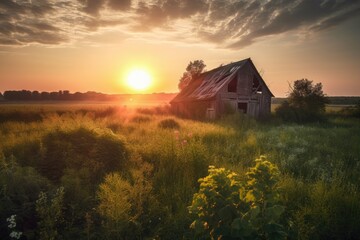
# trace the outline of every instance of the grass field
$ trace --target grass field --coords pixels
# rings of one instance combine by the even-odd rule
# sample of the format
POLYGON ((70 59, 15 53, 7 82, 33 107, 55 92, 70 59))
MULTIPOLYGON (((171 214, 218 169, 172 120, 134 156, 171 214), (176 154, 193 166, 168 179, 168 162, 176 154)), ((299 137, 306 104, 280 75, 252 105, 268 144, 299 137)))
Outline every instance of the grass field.
POLYGON ((243 179, 254 164, 254 160, 262 155, 279 168, 280 174, 277 186, 279 190, 279 201, 286 208, 280 219, 287 239, 360 239, 360 147, 360 121, 340 114, 338 107, 329 106, 328 110, 339 114, 331 114, 326 122, 300 125, 282 122, 274 117, 266 122, 260 122, 242 115, 230 115, 213 122, 203 122, 177 118, 167 113, 165 108, 138 111, 134 108, 96 103, 83 104, 71 103, 67 104, 0 104, 0 239, 11 239, 11 234, 21 233, 22 239, 195 239, 195 234, 189 226, 195 218, 188 210, 194 195, 199 189, 198 179, 206 177, 210 165, 227 169, 236 173, 243 179))

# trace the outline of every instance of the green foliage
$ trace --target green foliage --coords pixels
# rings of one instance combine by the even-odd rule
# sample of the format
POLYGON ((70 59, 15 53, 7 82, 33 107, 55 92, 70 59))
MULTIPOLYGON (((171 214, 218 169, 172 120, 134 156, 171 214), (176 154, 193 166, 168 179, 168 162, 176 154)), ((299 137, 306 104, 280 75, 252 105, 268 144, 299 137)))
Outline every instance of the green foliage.
POLYGON ((90 180, 92 183, 96 182, 107 173, 116 169, 124 168, 129 155, 125 140, 121 137, 108 132, 101 132, 99 133, 94 130, 83 128, 78 128, 78 129, 67 131, 58 130, 45 135, 42 140, 42 157, 38 163, 38 168, 43 175, 56 182, 58 182, 63 175, 65 169, 72 169, 76 170, 87 169, 90 174, 90 180))
POLYGON ((39 198, 36 202, 36 211, 39 218, 38 226, 39 234, 39 240, 52 240, 59 239, 61 231, 59 229, 61 224, 63 220, 63 206, 64 188, 60 187, 56 191, 50 199, 49 199, 47 194, 43 192, 39 193, 39 198))
POLYGON ((199 180, 200 186, 199 192, 194 194, 192 204, 189 208, 190 213, 196 215, 196 219, 190 226, 195 230, 196 234, 205 238, 218 239, 222 237, 226 238, 231 237, 231 224, 238 215, 238 206, 243 204, 242 203, 239 197, 239 192, 241 185, 237 175, 223 168, 218 169, 213 166, 209 166, 209 175, 199 180))
POLYGON ((129 180, 127 180, 118 173, 110 173, 105 178, 104 183, 100 184, 97 194, 99 201, 97 209, 101 217, 102 217, 105 231, 104 233, 108 239, 137 239, 148 234, 151 234, 159 221, 160 215, 159 209, 160 205, 152 194, 152 185, 147 179, 152 170, 151 165, 136 158, 133 163, 137 166, 132 170, 131 175, 129 180))
POLYGON ((194 221, 191 226, 199 237, 206 239, 282 239, 286 236, 283 225, 280 224, 280 218, 284 211, 284 207, 279 204, 277 188, 278 177, 279 173, 277 167, 272 164, 262 156, 254 162, 257 164, 247 172, 245 180, 241 180, 238 175, 223 168, 218 169, 212 166, 209 167, 209 175, 204 178, 199 180, 200 184, 199 192, 194 195, 192 204, 189 208, 189 211, 196 216, 194 221))
POLYGON ((276 110, 276 114, 284 120, 287 121, 303 122, 314 121, 324 121, 323 114, 325 111, 325 104, 328 102, 322 90, 322 84, 320 83, 313 85, 313 82, 307 79, 295 80, 294 84, 288 97, 288 101, 283 102, 276 110))
POLYGON ((165 119, 160 121, 158 125, 160 128, 167 129, 178 129, 180 128, 180 124, 175 120, 170 118, 169 119, 165 119))
MULTIPOLYGON (((16 112, 35 112, 42 120, 25 122, 18 119, 0 121, 0 148, 4 154, 0 156, 0 239, 9 239, 10 230, 6 221, 9 216, 16 215, 16 231, 22 232, 23 239, 39 239, 40 226, 36 224, 41 220, 36 212, 36 201, 41 191, 46 192, 48 207, 57 188, 64 186, 62 217, 54 228, 61 239, 192 239, 194 231, 188 227, 196 218, 188 213, 194 193, 199 194, 198 178, 206 179, 208 165, 223 166, 229 173, 236 172, 237 176, 232 177, 241 185, 236 195, 212 200, 235 207, 208 206, 211 211, 216 208, 218 213, 209 218, 218 221, 217 229, 230 229, 230 238, 243 234, 251 238, 276 238, 284 230, 288 239, 357 239, 359 235, 360 195, 360 166, 358 162, 360 135, 355 133, 360 131, 359 121, 350 114, 340 111, 333 115, 328 115, 329 120, 323 124, 309 123, 300 125, 275 122, 262 123, 238 114, 226 116, 218 121, 204 122, 179 119, 173 116, 158 114, 156 110, 134 114, 133 110, 114 111, 99 105, 68 104, 56 105, 15 105, 1 105, 1 114, 11 109, 16 112), (99 212, 100 200, 97 196, 100 183, 105 184, 104 177, 111 173, 116 173, 129 188, 126 196, 130 205, 125 223, 116 228, 113 221, 99 212), (265 163, 253 168, 253 159, 263 154, 280 168, 282 175, 265 163), (174 119, 182 128, 170 130, 159 127, 159 123, 167 119, 174 119), (149 122, 132 122, 130 117, 148 114, 149 122), (284 206, 286 210, 280 214, 284 206)), ((227 187, 218 188, 222 195, 231 188, 227 177, 217 173, 227 187)), ((204 229, 202 223, 196 228, 204 229)))
POLYGON ((117 173, 111 173, 106 176, 104 183, 100 184, 98 193, 99 203, 98 209, 99 213, 106 221, 105 226, 106 224, 107 233, 110 237, 118 235, 127 228, 131 220, 130 218, 131 202, 130 196, 131 189, 131 185, 117 173))
POLYGON ((181 77, 179 81, 178 88, 181 90, 187 86, 191 81, 191 80, 195 78, 202 73, 206 65, 205 65, 203 60, 195 60, 194 62, 190 61, 186 68, 186 73, 185 71, 182 77, 181 77))
MULTIPOLYGON (((37 173, 34 168, 26 167, 22 167, 18 165, 15 158, 11 157, 7 159, 0 153, 0 219, 4 220, 12 215, 16 215, 17 229, 21 229, 24 236, 29 238, 34 235, 34 229, 36 228, 35 203, 40 192, 48 190, 50 186, 48 181, 37 173)), ((4 221, 0 221, 0 238, 5 240, 8 235, 6 229, 8 224, 4 221)))
POLYGON ((319 180, 313 183, 298 181, 294 179, 285 178, 281 183, 282 195, 282 202, 288 206, 286 214, 286 218, 292 223, 288 232, 291 232, 291 239, 357 239, 360 234, 360 222, 356 220, 360 213, 360 196, 354 185, 350 184, 344 183, 342 179, 337 179, 331 182, 327 182, 323 180, 319 180))

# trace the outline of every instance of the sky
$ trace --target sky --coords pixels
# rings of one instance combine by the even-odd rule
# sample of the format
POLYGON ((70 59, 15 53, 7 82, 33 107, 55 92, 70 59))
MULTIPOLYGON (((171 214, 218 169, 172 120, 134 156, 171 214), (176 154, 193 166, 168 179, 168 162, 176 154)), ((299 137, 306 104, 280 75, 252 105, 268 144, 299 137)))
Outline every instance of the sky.
POLYGON ((286 96, 293 81, 304 78, 322 83, 324 92, 330 96, 360 96, 360 0, 182 0, 152 0, 148 1, 130 0, 0 0, 0 92, 22 89, 44 91, 69 90, 73 92, 95 91, 105 93, 135 93, 139 91, 131 88, 125 84, 126 77, 132 69, 145 69, 151 75, 152 83, 149 88, 141 91, 141 93, 163 92, 174 93, 178 91, 178 82, 189 62, 200 58, 206 63, 206 70, 250 57, 274 95, 278 97, 286 96))

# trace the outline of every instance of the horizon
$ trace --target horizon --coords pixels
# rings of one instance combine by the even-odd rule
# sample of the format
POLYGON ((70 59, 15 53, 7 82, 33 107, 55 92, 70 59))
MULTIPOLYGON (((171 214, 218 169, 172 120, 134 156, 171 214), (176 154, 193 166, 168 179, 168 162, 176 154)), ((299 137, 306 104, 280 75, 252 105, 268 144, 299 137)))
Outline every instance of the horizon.
POLYGON ((72 1, 68 0, 56 1, 27 0, 20 1, 11 0, 0 2, 0 13, 2 17, 0 24, 0 91, 30 89, 51 92, 64 88, 72 92, 84 92, 91 91, 109 94, 128 94, 177 93, 179 80, 182 76, 189 62, 200 59, 207 65, 205 70, 210 70, 219 66, 244 59, 251 58, 267 85, 276 97, 286 97, 290 84, 295 80, 306 78, 316 83, 322 82, 324 93, 330 96, 360 96, 360 43, 360 1, 316 1, 300 0, 296 2, 258 1, 251 0, 241 1, 228 0, 223 2, 198 0, 180 2, 168 0, 140 2, 135 0, 121 1, 112 0, 88 1, 72 1))
MULTIPOLYGON (((91 91, 77 92, 75 92, 69 91, 69 94, 81 93, 82 94, 91 93, 102 94, 111 96, 124 95, 176 95, 180 92, 162 92, 142 93, 108 93, 93 91, 89 90, 91 91)), ((67 90, 47 91, 42 91, 25 89, 16 90, 12 89, 10 90, 0 91, 0 94, 4 95, 4 92, 9 91, 25 91, 36 92, 36 91, 40 93, 45 92, 50 93, 54 92, 57 93, 65 91, 67 91, 67 90)), ((356 97, 354 98, 360 97, 360 95, 327 95, 325 94, 326 97, 348 97, 346 98, 356 97)), ((271 98, 288 98, 288 96, 275 96, 271 98)))

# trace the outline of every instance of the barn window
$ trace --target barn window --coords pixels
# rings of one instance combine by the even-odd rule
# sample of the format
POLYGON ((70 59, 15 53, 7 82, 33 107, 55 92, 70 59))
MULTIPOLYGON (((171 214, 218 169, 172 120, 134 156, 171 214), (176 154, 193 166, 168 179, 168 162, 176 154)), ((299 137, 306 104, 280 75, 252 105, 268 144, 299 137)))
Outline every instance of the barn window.
POLYGON ((240 112, 247 113, 247 103, 245 102, 239 102, 238 105, 238 109, 240 112))
POLYGON ((235 79, 232 79, 230 83, 228 85, 228 92, 237 92, 237 78, 233 78, 235 79))
POLYGON ((258 79, 254 76, 253 79, 252 92, 255 93, 262 93, 262 87, 258 79))

